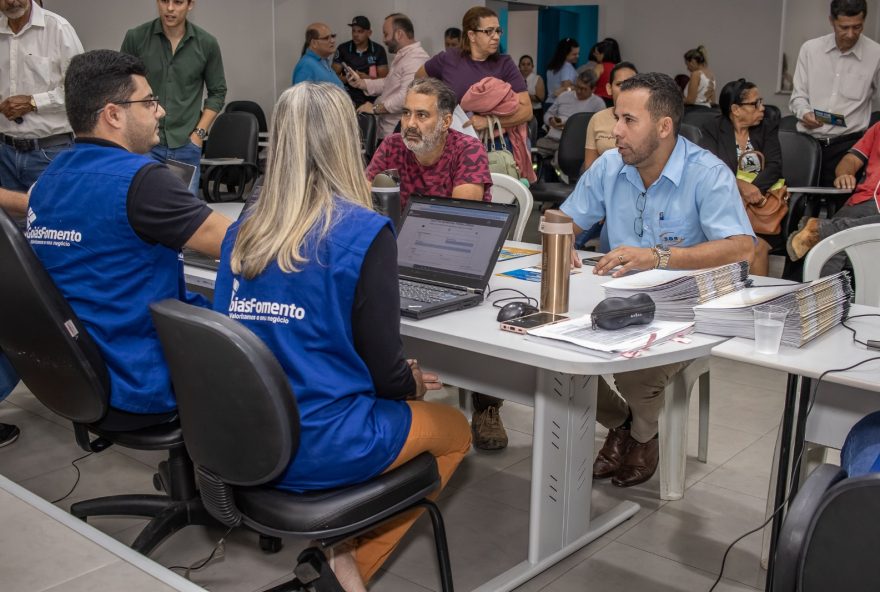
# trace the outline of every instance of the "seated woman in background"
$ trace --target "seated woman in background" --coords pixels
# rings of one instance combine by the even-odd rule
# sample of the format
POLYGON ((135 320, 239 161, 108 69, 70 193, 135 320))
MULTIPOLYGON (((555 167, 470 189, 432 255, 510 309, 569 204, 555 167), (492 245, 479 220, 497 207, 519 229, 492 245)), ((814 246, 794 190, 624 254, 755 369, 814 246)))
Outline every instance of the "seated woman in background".
POLYGON ((689 50, 683 55, 687 68, 690 73, 690 80, 685 92, 685 104, 709 107, 716 102, 715 89, 715 78, 708 66, 706 49, 702 45, 694 49, 689 50))
POLYGON ((548 128, 548 132, 546 136, 538 140, 537 147, 552 153, 558 150, 559 144, 566 121, 573 115, 580 113, 594 113, 605 109, 604 101, 594 94, 596 79, 593 71, 586 70, 578 74, 573 92, 568 91, 560 95, 544 116, 544 122, 548 128))
MULTIPOLYGON (((275 104, 270 140, 268 167, 260 197, 240 222, 233 223, 224 239, 213 308, 237 319, 259 336, 275 354, 289 378, 299 409, 301 427, 300 448, 275 487, 296 492, 328 489, 362 482, 397 467, 426 450, 436 457, 443 488, 470 446, 470 427, 461 412, 453 407, 422 401, 426 391, 442 388, 438 376, 422 372, 417 361, 403 359, 399 325, 399 296, 395 238, 388 219, 374 212, 359 150, 360 141, 354 108, 347 94, 333 85, 306 82, 287 89, 275 104), (290 314, 260 317, 238 314, 237 302, 252 301, 290 304, 290 314)), ((347 592, 361 591, 419 514, 413 512, 389 521, 332 556, 331 567, 347 592)))
POLYGON ((611 92, 607 90, 607 86, 610 82, 610 77, 612 69, 621 61, 620 49, 617 41, 612 38, 606 38, 598 44, 594 52, 595 58, 598 63, 594 70, 597 78, 596 94, 605 101, 606 106, 609 107, 613 106, 611 92))
POLYGON ((580 47, 578 41, 572 38, 563 38, 557 45, 553 56, 547 66, 547 95, 546 102, 551 105, 558 96, 567 90, 573 88, 577 73, 574 65, 578 62, 580 47))
MULTIPOLYGON (((764 194, 780 181, 782 174, 782 156, 778 133, 779 120, 775 117, 765 117, 763 100, 755 84, 744 79, 728 82, 722 89, 719 98, 720 116, 702 126, 702 145, 722 160, 740 178, 743 172, 757 174, 751 182, 737 178, 737 185, 744 204, 760 204, 764 198, 764 194), (763 158, 758 157, 755 152, 760 152, 763 158)), ((781 241, 781 235, 758 235, 754 259, 751 263, 751 274, 768 276, 771 244, 781 241)))
POLYGON ((519 60, 518 66, 521 73, 526 82, 528 93, 532 103, 532 109, 534 117, 540 122, 543 118, 543 102, 546 97, 546 91, 544 82, 542 77, 534 71, 534 62, 531 56, 527 55, 522 55, 519 60))

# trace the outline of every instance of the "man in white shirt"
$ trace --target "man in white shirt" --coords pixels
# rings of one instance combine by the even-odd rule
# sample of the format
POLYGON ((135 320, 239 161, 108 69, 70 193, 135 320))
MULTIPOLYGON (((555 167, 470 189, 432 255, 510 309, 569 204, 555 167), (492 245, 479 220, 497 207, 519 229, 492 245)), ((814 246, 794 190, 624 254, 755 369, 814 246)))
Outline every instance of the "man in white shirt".
POLYGON ((65 111, 63 88, 64 73, 71 58, 84 51, 72 26, 63 18, 43 8, 31 0, 0 0, 0 102, 0 186, 15 191, 27 191, 56 154, 72 146, 73 136, 65 111))
POLYGON ((822 170, 820 184, 831 187, 835 178, 834 172, 838 163, 868 127, 873 97, 880 85, 880 44, 862 35, 867 11, 866 0, 833 0, 830 5, 830 21, 834 33, 805 42, 799 52, 789 107, 799 120, 798 130, 812 135, 822 143, 822 170), (816 110, 844 116, 846 127, 824 123, 817 118, 816 110))
POLYGON ((376 100, 364 103, 358 108, 358 112, 374 113, 377 117, 378 139, 391 135, 399 121, 408 88, 418 70, 430 57, 414 37, 414 29, 412 21, 406 16, 400 13, 395 13, 386 17, 383 26, 383 41, 389 53, 395 55, 387 76, 383 78, 369 79, 356 76, 350 73, 347 78, 349 85, 362 90, 368 95, 379 95, 376 100))

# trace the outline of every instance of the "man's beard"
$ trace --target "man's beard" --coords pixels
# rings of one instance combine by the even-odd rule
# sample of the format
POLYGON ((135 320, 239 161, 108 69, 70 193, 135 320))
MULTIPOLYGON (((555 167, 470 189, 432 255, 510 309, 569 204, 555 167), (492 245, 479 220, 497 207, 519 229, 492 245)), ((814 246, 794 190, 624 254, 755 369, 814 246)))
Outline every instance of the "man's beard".
POLYGON ((442 120, 438 120, 438 123, 432 131, 426 134, 421 134, 417 128, 413 127, 402 130, 402 136, 405 146, 411 151, 416 154, 425 154, 436 148, 443 134, 442 120), (419 135, 418 139, 412 140, 406 136, 411 133, 419 135))
POLYGON ((25 4, 24 6, 14 8, 10 8, 6 10, 2 11, 3 15, 7 17, 7 19, 11 20, 15 20, 21 18, 27 12, 29 5, 25 4))
POLYGON ((660 144, 659 136, 655 132, 644 145, 638 148, 630 146, 628 156, 620 155, 625 164, 635 166, 639 165, 651 156, 658 148, 660 144))

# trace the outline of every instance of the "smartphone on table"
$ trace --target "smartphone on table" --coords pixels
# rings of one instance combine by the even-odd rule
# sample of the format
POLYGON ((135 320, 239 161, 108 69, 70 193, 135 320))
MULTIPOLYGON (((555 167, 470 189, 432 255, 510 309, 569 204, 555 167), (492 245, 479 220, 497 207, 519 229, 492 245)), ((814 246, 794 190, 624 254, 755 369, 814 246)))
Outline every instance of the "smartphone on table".
POLYGON ((504 321, 499 325, 502 330, 516 333, 525 334, 527 330, 550 324, 556 323, 568 319, 568 316, 544 312, 540 312, 504 321))

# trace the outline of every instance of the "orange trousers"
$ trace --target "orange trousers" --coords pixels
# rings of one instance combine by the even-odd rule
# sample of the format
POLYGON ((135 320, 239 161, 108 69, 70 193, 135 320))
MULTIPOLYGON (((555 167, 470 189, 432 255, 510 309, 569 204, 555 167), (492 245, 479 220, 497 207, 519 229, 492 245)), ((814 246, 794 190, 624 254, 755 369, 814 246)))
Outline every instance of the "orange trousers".
MULTIPOLYGON (((428 498, 433 500, 437 498, 471 446, 471 431, 468 421, 456 407, 418 400, 407 402, 412 412, 412 419, 409 434, 398 456, 384 472, 395 469, 424 452, 430 452, 436 459, 441 480, 440 488, 428 498)), ((423 513, 421 508, 400 515, 381 525, 369 533, 358 538, 355 544, 354 555, 362 580, 367 583, 386 560, 415 521, 423 513)))

